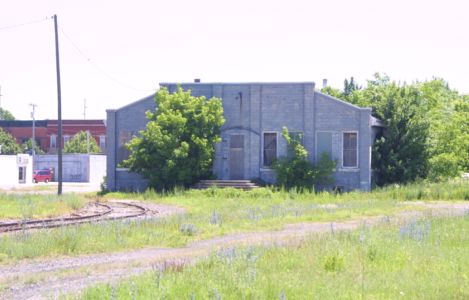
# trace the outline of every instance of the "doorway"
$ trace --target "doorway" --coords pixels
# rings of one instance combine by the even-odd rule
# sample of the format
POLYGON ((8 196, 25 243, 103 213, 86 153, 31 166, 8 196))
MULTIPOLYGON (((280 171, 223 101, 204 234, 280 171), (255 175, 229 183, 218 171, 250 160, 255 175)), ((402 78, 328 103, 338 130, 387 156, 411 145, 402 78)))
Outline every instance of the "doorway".
POLYGON ((244 179, 244 135, 236 134, 230 136, 230 148, 229 161, 230 175, 230 179, 234 180, 239 179, 244 179))
POLYGON ((19 183, 23 183, 22 184, 26 183, 26 167, 19 167, 19 173, 18 180, 19 178, 19 183))

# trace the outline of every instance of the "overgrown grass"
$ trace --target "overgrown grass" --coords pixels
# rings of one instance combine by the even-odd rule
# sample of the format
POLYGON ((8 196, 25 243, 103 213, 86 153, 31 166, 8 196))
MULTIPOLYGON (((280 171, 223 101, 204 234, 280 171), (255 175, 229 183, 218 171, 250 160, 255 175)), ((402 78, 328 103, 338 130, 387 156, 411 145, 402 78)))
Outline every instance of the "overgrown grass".
POLYGON ((401 206, 402 200, 427 200, 418 195, 427 195, 429 200, 436 200, 432 193, 438 191, 438 195, 444 195, 444 200, 464 200, 469 194, 469 186, 461 182, 442 184, 415 185, 382 189, 370 193, 354 192, 341 194, 323 193, 298 193, 294 191, 275 191, 265 188, 247 192, 233 189, 179 190, 169 193, 161 194, 150 191, 141 194, 127 193, 108 193, 107 198, 139 199, 145 201, 176 205, 186 208, 186 214, 159 220, 120 221, 77 226, 33 232, 17 233, 0 237, 0 256, 4 257, 3 262, 27 258, 56 255, 73 255, 85 253, 94 253, 135 249, 147 246, 176 247, 185 245, 189 242, 232 233, 262 230, 277 230, 290 223, 321 221, 338 221, 376 215, 390 215, 413 206, 401 206), (424 193, 415 192, 419 190, 429 191, 424 193))
POLYGON ((458 180, 453 180, 449 182, 445 182, 433 183, 424 181, 401 186, 399 185, 392 185, 382 188, 375 189, 371 194, 383 198, 406 201, 417 200, 423 200, 427 201, 432 200, 469 200, 469 179, 460 179, 458 180))
POLYGON ((156 268, 151 272, 124 281, 115 286, 101 285, 85 290, 82 299, 395 299, 399 298, 412 299, 469 299, 469 216, 452 219, 426 219, 419 221, 411 221, 400 226, 388 225, 372 228, 365 227, 354 232, 317 235, 298 246, 261 248, 232 248, 220 250, 195 265, 183 268, 170 266, 165 272, 156 268))
POLYGON ((132 220, 118 221, 50 229, 34 232, 20 232, 0 237, 0 256, 3 252, 5 262, 13 260, 43 256, 70 255, 76 254, 105 252, 140 248, 146 246, 176 247, 185 245, 189 242, 236 232, 259 230, 279 230, 284 224, 309 221, 320 221, 343 220, 366 215, 389 214, 402 208, 392 201, 351 201, 337 205, 327 205, 311 194, 309 198, 302 194, 290 193, 284 195, 265 190, 246 192, 235 190, 208 190, 206 191, 193 191, 163 196, 149 192, 144 194, 144 198, 157 197, 145 200, 178 205, 187 208, 187 213, 162 219, 132 220))
POLYGON ((0 219, 27 219, 59 216, 81 208, 85 205, 88 200, 82 195, 72 194, 68 194, 60 196, 54 195, 21 194, 0 194, 0 219))

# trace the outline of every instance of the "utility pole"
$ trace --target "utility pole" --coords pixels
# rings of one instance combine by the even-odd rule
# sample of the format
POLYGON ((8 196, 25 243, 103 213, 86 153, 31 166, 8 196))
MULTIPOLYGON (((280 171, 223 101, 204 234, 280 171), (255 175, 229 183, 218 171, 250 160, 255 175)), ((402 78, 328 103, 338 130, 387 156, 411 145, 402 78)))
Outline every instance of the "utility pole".
POLYGON ((36 143, 35 138, 35 109, 37 106, 37 104, 30 103, 29 105, 32 107, 32 111, 31 115, 32 119, 32 154, 34 160, 35 152, 35 147, 36 143))
POLYGON ((58 195, 62 195, 62 144, 63 146, 62 139, 62 126, 61 103, 61 93, 60 74, 59 51, 58 27, 57 24, 57 15, 52 16, 54 20, 55 38, 55 45, 56 65, 57 83, 58 105, 58 164, 58 168, 57 172, 58 176, 58 195))
POLYGON ((89 155, 90 151, 90 131, 88 130, 86 131, 87 139, 87 152, 89 155))

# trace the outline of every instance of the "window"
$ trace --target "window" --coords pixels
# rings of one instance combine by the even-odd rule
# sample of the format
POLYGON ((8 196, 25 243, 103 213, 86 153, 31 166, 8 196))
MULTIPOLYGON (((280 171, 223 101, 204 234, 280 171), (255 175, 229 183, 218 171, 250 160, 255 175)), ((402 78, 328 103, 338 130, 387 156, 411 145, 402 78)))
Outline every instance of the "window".
POLYGON ((277 157, 277 133, 264 133, 263 154, 263 166, 268 167, 270 167, 274 161, 277 157))
POLYGON ((64 144, 64 145, 70 140, 70 136, 69 135, 65 135, 63 136, 64 144))
POLYGON ((50 148, 55 148, 57 147, 56 142, 56 137, 58 136, 54 135, 51 135, 50 138, 50 148))
POLYGON ((105 150, 106 146, 106 137, 102 135, 100 136, 99 137, 99 146, 102 152, 105 152, 106 148, 105 150))
POLYGON ((317 132, 317 134, 316 159, 319 160, 323 154, 324 153, 328 154, 330 159, 332 159, 332 132, 317 132))
MULTIPOLYGON (((301 144, 303 144, 303 133, 301 132, 289 132, 289 134, 291 138, 292 141, 297 141, 301 144)), ((294 150, 291 144, 287 144, 287 157, 291 158, 292 157, 294 156, 294 150)))
POLYGON ((358 141, 357 143, 357 133, 355 132, 344 132, 343 135, 343 166, 346 167, 356 167, 358 166, 357 159, 358 141))

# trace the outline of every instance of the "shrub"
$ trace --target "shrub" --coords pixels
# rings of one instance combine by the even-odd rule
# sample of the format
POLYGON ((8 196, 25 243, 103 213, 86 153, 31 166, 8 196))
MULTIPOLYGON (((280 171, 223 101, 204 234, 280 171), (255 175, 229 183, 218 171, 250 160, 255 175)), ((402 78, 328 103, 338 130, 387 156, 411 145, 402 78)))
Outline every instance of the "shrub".
POLYGON ((441 153, 429 159, 430 168, 428 176, 430 180, 435 181, 440 181, 449 178, 453 178, 458 176, 460 172, 459 167, 460 163, 458 158, 455 154, 451 153, 441 153))
POLYGON ((132 171, 142 174, 149 182, 149 186, 158 191, 171 190, 178 186, 188 187, 201 179, 210 178, 215 151, 214 144, 221 141, 220 137, 221 127, 224 122, 221 100, 217 98, 206 99, 205 97, 196 97, 191 95, 190 91, 184 91, 179 87, 175 93, 171 93, 164 87, 157 92, 155 100, 157 108, 155 112, 147 112, 148 123, 145 130, 141 131, 139 135, 133 138, 127 145, 131 153, 128 159, 123 162, 122 166, 129 167, 132 171))
POLYGON ((306 190, 310 191, 314 189, 316 185, 321 185, 333 183, 332 172, 337 163, 331 160, 327 154, 323 153, 316 165, 315 165, 308 160, 308 152, 301 143, 301 136, 298 138, 292 138, 289 133, 287 128, 283 127, 283 135, 286 140, 288 145, 291 150, 291 156, 283 157, 274 162, 273 167, 275 169, 277 177, 277 184, 286 189, 295 188, 299 190, 306 190))

